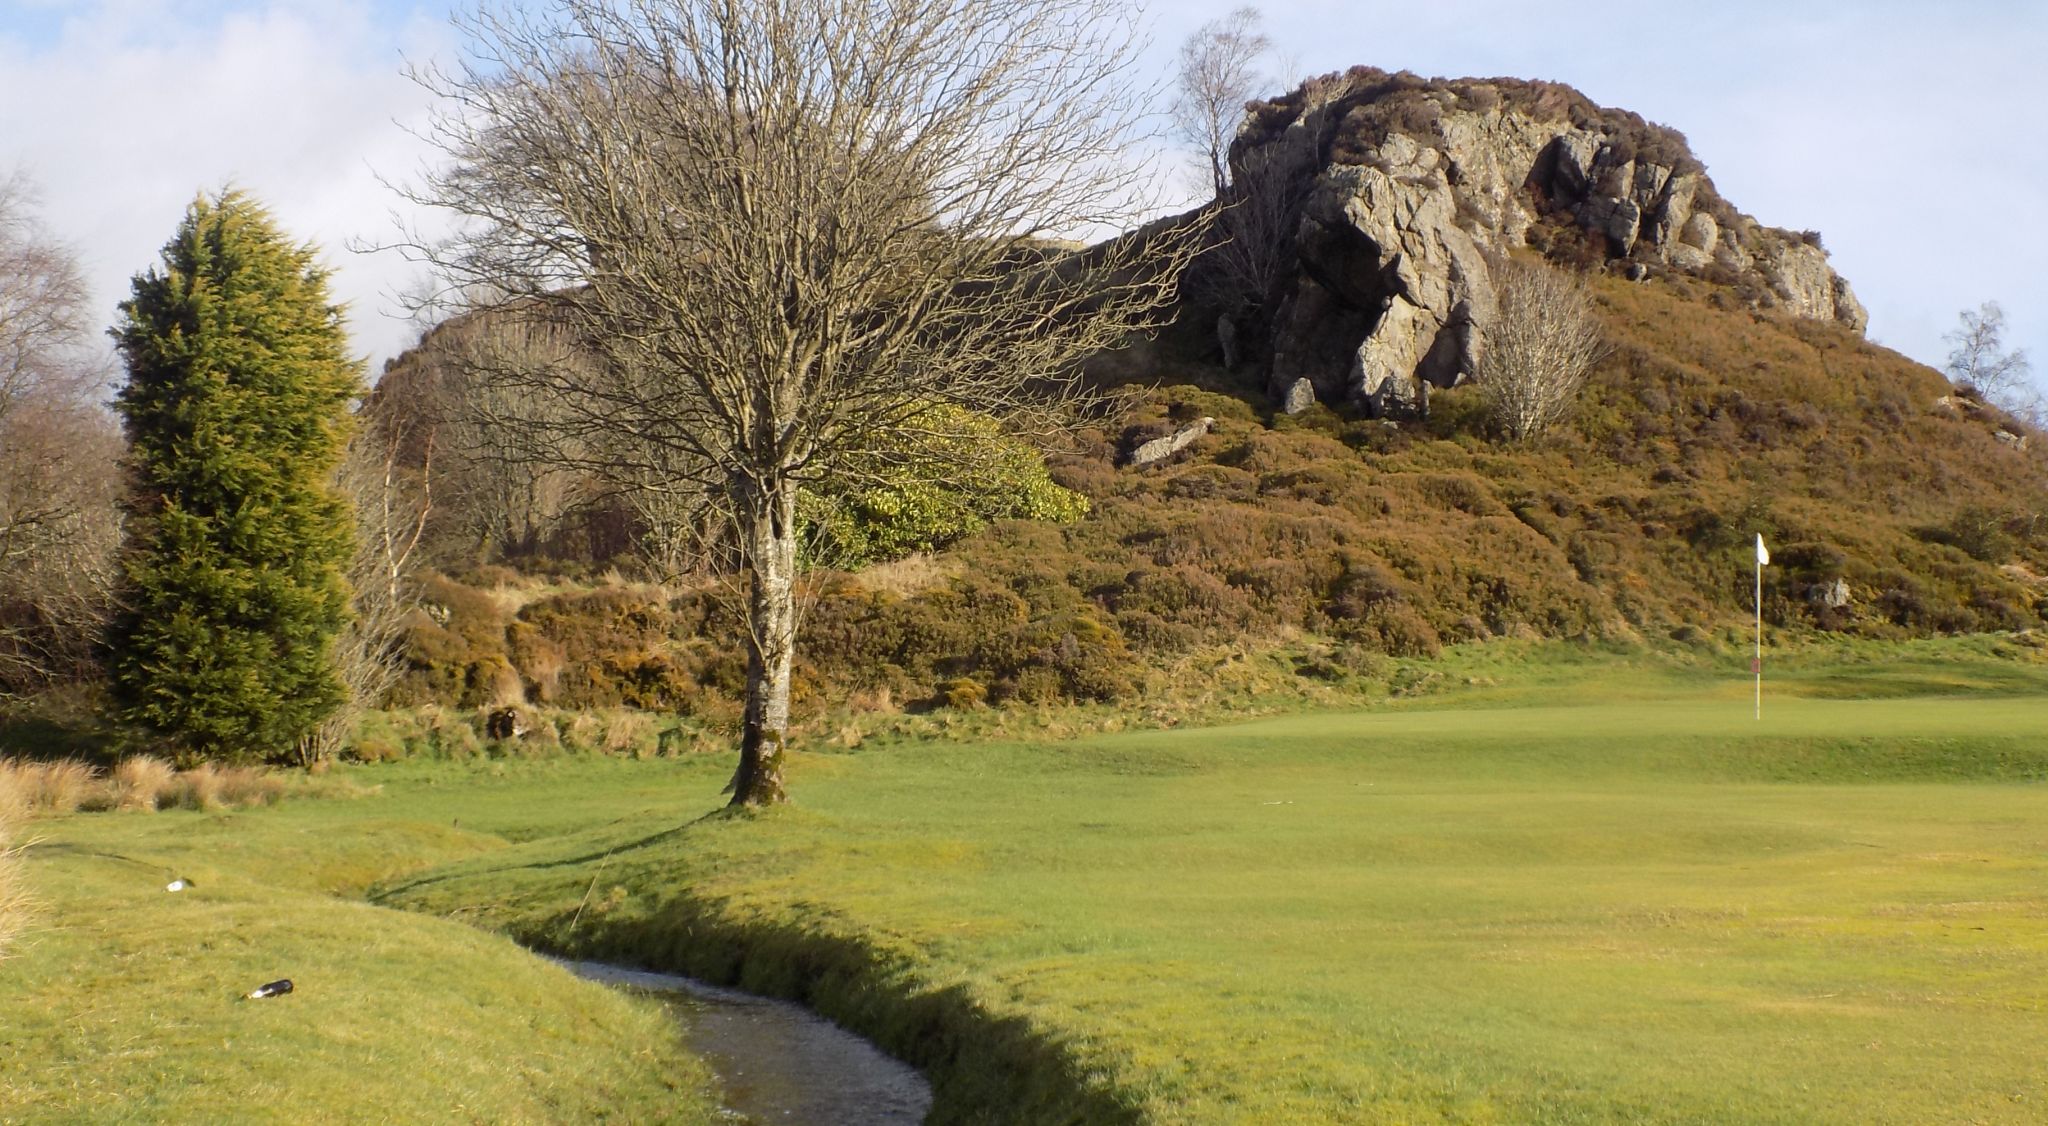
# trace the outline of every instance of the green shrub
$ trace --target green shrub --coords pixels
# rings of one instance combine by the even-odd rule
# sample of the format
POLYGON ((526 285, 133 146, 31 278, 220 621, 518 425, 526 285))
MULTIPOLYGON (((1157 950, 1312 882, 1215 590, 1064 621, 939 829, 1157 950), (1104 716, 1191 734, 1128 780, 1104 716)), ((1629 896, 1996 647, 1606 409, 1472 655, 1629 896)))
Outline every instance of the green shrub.
POLYGON ((970 710, 983 706, 987 698, 987 689, 981 684, 970 677, 960 677, 947 682, 941 687, 940 697, 944 705, 955 710, 970 710))

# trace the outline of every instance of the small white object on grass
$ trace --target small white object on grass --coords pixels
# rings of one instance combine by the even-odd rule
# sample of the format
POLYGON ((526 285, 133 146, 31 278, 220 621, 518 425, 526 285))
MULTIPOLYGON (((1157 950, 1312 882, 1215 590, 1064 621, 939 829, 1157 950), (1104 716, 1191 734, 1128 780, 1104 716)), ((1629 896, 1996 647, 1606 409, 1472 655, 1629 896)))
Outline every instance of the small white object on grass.
POLYGON ((178 878, 171 881, 164 889, 168 892, 178 892, 190 888, 194 886, 190 880, 185 878, 178 878))
POLYGON ((293 982, 288 978, 274 981, 262 985, 245 996, 250 999, 258 999, 278 996, 291 993, 294 988, 293 982))

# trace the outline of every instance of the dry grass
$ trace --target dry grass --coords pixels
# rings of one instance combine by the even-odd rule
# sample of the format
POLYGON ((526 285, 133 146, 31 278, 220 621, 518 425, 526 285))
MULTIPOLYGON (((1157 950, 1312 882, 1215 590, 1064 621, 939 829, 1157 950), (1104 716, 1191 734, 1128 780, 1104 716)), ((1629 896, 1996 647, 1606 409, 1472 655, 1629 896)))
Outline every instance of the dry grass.
POLYGON ((964 562, 950 557, 943 558, 927 553, 917 553, 895 561, 877 564, 861 570, 856 577, 859 583, 869 591, 889 593, 906 598, 943 585, 964 573, 964 562))
POLYGON ((73 760, 54 762, 0 762, 0 815, 48 812, 69 813, 91 805, 99 795, 96 773, 89 765, 73 760))
POLYGON ((31 908, 21 875, 21 862, 18 852, 11 847, 13 814, 4 805, 0 805, 0 959, 5 959, 12 942, 26 928, 31 908))
POLYGON ((601 748, 604 752, 612 754, 637 754, 652 751, 656 741, 656 722, 654 717, 644 712, 634 711, 620 711, 606 718, 601 748))
POLYGON ((0 818, 110 810, 151 811, 170 808, 211 809, 273 805, 289 793, 324 794, 334 787, 293 786, 286 774, 265 768, 201 766, 176 772, 168 762, 149 756, 133 756, 106 772, 79 761, 39 762, 0 759, 0 818))
POLYGON ((112 808, 123 810, 157 810, 165 804, 167 795, 174 785, 177 772, 171 764, 162 759, 147 755, 136 755, 123 760, 115 767, 107 784, 111 792, 112 808))

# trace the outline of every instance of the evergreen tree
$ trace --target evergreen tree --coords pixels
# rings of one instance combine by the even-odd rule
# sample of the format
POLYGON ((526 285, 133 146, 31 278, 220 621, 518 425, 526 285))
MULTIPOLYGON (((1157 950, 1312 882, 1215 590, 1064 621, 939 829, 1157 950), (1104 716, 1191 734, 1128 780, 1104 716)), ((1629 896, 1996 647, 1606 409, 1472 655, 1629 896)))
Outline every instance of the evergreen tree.
POLYGON ((350 401, 362 392, 360 365, 346 356, 342 323, 310 246, 290 245, 263 207, 239 191, 194 201, 157 267, 137 277, 114 332, 129 377, 116 402, 130 441, 132 478, 125 608, 113 634, 115 688, 127 719, 162 736, 182 759, 288 758, 346 696, 331 660, 332 641, 346 621, 352 528, 347 502, 331 484, 351 426, 350 401))

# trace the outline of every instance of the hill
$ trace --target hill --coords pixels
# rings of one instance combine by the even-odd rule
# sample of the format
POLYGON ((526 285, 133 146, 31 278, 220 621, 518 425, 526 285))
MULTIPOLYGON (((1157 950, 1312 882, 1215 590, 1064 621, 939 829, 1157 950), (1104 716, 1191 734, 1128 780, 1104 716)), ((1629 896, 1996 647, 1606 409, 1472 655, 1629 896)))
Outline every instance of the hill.
MULTIPOLYGON (((811 703, 1115 700, 1174 689, 1229 654, 1283 654, 1282 667, 1337 682, 1383 674, 1382 655, 1427 655, 1448 643, 1504 637, 1584 638, 1710 646, 1736 641, 1750 616, 1753 536, 1773 546, 1762 611, 1771 628, 1882 638, 2041 629, 2048 612, 2048 443, 1925 367, 1862 338, 1863 314, 1813 234, 1772 230, 1724 202, 1679 135, 1555 85, 1502 80, 1441 82, 1356 69, 1251 108, 1232 158, 1239 179, 1222 229, 1240 236, 1200 259, 1174 326, 1097 364, 1101 381, 1134 389, 1127 408, 1050 457, 1054 478, 1091 499, 1089 515, 1068 524, 1001 520, 929 557, 816 578, 799 688, 811 703), (1468 375, 1487 315, 1494 262, 1538 254, 1587 278, 1608 349, 1567 422, 1535 442, 1509 443, 1492 432, 1468 375), (1178 450, 1139 468, 1129 462, 1141 442, 1177 435, 1178 450)), ((414 628, 402 702, 631 704, 717 712, 740 675, 730 642, 737 627, 715 577, 642 585, 588 579, 605 565, 632 569, 637 514, 584 481, 529 474, 443 448, 438 474, 497 474, 496 513, 527 521, 519 536, 440 536, 441 576, 414 628), (494 566, 582 577, 543 588, 494 566)), ((404 417, 418 387, 444 386, 432 340, 387 372, 376 409, 404 417)))

